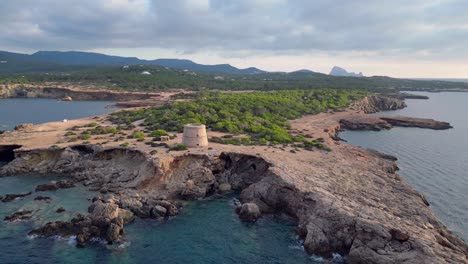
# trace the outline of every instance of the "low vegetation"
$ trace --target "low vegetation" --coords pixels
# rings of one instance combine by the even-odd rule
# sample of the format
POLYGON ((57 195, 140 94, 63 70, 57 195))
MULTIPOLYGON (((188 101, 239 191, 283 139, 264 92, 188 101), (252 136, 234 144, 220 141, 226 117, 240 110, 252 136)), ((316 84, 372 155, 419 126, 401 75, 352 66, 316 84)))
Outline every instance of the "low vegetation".
POLYGON ((161 135, 166 131, 182 132, 184 124, 193 123, 205 124, 209 129, 236 135, 248 135, 240 138, 214 138, 210 140, 230 144, 273 144, 301 142, 305 145, 314 145, 303 137, 294 136, 289 132, 290 126, 288 120, 297 118, 306 114, 314 114, 331 109, 339 111, 350 104, 350 102, 365 95, 363 91, 351 90, 318 89, 320 90, 305 90, 237 93, 205 92, 198 93, 193 100, 168 104, 159 107, 117 112, 110 116, 110 122, 121 125, 128 125, 138 120, 145 120, 142 125, 154 135, 161 135))

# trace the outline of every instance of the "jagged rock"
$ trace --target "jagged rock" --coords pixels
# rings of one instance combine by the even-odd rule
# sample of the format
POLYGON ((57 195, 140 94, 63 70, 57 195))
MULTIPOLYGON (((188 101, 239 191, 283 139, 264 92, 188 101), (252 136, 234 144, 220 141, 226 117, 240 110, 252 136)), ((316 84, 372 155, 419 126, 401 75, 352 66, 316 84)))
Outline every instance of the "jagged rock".
POLYGON ((242 221, 253 222, 257 220, 257 219, 261 217, 261 213, 259 207, 254 203, 245 203, 237 210, 238 212, 239 217, 242 221))
POLYGON ((119 208, 117 204, 103 203, 102 201, 98 200, 93 203, 88 209, 88 213, 90 213, 91 218, 101 218, 99 217, 111 219, 115 218, 119 216, 119 208))
POLYGON ((5 217, 4 220, 10 222, 16 221, 19 220, 27 220, 31 218, 32 211, 26 210, 21 210, 5 217))
POLYGON ((120 226, 116 224, 112 223, 108 226, 106 233, 105 239, 110 243, 112 243, 118 240, 120 236, 122 230, 120 226))
POLYGON ((97 200, 88 208, 89 214, 88 216, 78 215, 69 222, 55 221, 57 222, 50 222, 40 228, 34 230, 29 233, 31 235, 37 235, 46 237, 59 235, 64 237, 73 235, 77 235, 77 246, 84 247, 92 238, 101 238, 107 240, 110 244, 119 240, 123 232, 123 225, 133 219, 133 214, 128 210, 119 208, 117 204, 104 203, 100 200, 97 200))
POLYGON ((56 211, 57 213, 61 213, 66 211, 63 207, 59 207, 56 211))
POLYGON ((32 194, 32 192, 27 192, 29 193, 15 194, 7 194, 4 196, 3 197, 1 201, 4 202, 10 202, 18 198, 22 198, 28 196, 32 194))
POLYGON ((373 96, 368 96, 361 100, 355 103, 351 108, 362 111, 368 114, 383 111, 396 110, 405 108, 408 105, 402 100, 395 98, 379 95, 371 95, 373 96))

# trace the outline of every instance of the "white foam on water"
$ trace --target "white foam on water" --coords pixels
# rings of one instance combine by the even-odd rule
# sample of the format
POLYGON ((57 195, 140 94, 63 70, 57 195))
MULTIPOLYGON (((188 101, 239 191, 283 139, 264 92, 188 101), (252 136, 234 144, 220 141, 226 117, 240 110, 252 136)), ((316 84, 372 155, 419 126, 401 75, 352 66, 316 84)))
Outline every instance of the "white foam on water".
POLYGON ((77 244, 76 236, 70 236, 68 239, 67 244, 71 246, 76 246, 77 244))

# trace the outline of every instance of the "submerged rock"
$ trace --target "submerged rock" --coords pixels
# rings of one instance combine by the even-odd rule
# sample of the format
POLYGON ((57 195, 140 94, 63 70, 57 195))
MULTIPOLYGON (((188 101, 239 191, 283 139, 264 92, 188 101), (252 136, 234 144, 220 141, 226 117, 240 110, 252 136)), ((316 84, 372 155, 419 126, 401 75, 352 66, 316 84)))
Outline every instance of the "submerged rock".
POLYGON ((38 196, 33 199, 36 201, 47 201, 47 202, 53 199, 51 197, 43 196, 38 196))
POLYGON ((1 201, 4 202, 10 202, 18 198, 22 198, 28 196, 32 194, 32 192, 27 192, 29 193, 15 194, 6 194, 6 195, 2 197, 1 201))
POLYGON ((75 185, 72 181, 68 180, 62 180, 60 181, 52 181, 48 183, 44 184, 38 185, 35 190, 36 192, 51 191, 52 191, 64 188, 70 188, 75 187, 75 185))
POLYGON ((66 209, 62 207, 59 207, 56 211, 57 213, 61 213, 66 211, 66 209))
POLYGON ((16 221, 19 220, 27 220, 31 218, 32 211, 26 210, 20 210, 10 215, 5 217, 4 220, 10 222, 16 221))

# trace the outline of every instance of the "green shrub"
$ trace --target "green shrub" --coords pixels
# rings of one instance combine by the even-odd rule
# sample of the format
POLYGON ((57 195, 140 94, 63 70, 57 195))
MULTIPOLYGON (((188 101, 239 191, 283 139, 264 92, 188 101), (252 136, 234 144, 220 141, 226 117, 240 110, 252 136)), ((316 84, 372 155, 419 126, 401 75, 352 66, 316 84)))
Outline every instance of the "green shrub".
POLYGON ((94 122, 87 124, 86 127, 97 127, 98 125, 98 123, 94 122))
POLYGON ((159 129, 157 130, 156 130, 150 133, 149 135, 150 137, 159 138, 162 136, 167 136, 168 134, 165 130, 159 129))
POLYGON ((88 134, 82 134, 81 136, 80 134, 80 139, 83 140, 88 140, 92 137, 88 134))
POLYGON ((138 132, 134 132, 131 136, 131 138, 138 139, 143 139, 145 138, 145 134, 142 132, 136 131, 138 132))
POLYGON ((127 147, 130 145, 128 144, 130 143, 126 142, 119 145, 122 147, 127 147))
POLYGON ((188 147, 184 144, 179 144, 175 145, 169 148, 169 151, 183 151, 188 149, 188 147))

